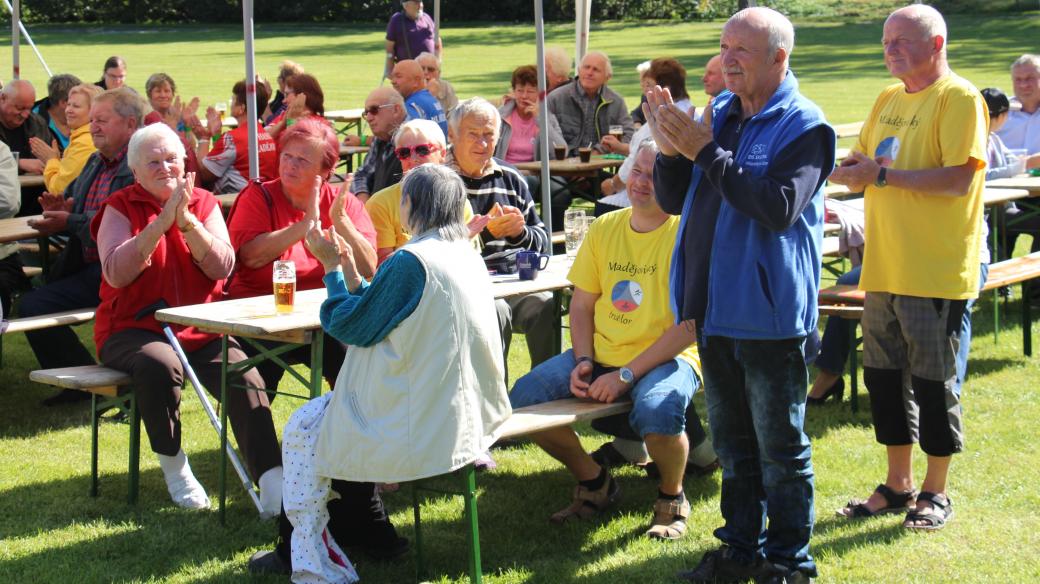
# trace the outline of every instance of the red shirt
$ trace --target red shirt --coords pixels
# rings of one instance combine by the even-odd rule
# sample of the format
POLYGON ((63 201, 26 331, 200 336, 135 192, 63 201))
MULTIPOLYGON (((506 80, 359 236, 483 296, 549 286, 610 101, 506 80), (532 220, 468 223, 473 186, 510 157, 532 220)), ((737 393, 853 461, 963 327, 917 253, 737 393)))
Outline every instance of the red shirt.
MULTIPOLYGON (((223 134, 201 162, 216 178, 214 191, 222 193, 239 193, 249 181, 249 159, 248 126, 243 125, 223 134)), ((278 177, 278 154, 275 142, 262 127, 258 125, 258 146, 259 178, 263 181, 268 181, 278 177)))
MULTIPOLYGON (((263 184, 270 195, 273 204, 269 206, 260 187, 253 182, 239 195, 231 212, 228 226, 231 243, 237 253, 240 248, 260 235, 285 228, 301 220, 305 215, 304 211, 295 209, 283 191, 280 178, 263 184)), ((232 299, 272 294, 272 262, 255 269, 246 267, 239 257, 236 261, 236 270, 231 280, 229 294, 232 299)), ((302 239, 293 244, 279 256, 278 260, 292 260, 295 264, 298 291, 323 287, 324 268, 318 259, 309 252, 302 239)), ((376 232, 372 222, 362 203, 352 194, 348 193, 345 206, 346 214, 365 239, 375 248, 376 242, 376 232)), ((327 182, 322 185, 319 203, 321 225, 326 229, 331 226, 330 210, 336 193, 327 182)))
MULTIPOLYGON (((122 288, 113 288, 103 278, 99 293, 101 301, 96 311, 95 328, 95 341, 98 352, 111 334, 125 329, 136 328, 162 333, 162 328, 152 315, 137 319, 138 312, 162 300, 172 307, 199 304, 221 299, 224 280, 211 280, 194 261, 182 234, 174 224, 163 236, 150 257, 150 263, 130 285, 122 288)), ((111 207, 129 219, 133 236, 139 234, 146 226, 155 221, 162 209, 160 202, 137 183, 111 194, 91 222, 91 234, 96 238, 105 211, 111 207)), ((194 328, 171 325, 183 347, 189 353, 199 349, 215 339, 216 335, 201 332, 194 328)), ((218 203, 210 192, 196 188, 187 208, 197 217, 208 217, 218 203)))

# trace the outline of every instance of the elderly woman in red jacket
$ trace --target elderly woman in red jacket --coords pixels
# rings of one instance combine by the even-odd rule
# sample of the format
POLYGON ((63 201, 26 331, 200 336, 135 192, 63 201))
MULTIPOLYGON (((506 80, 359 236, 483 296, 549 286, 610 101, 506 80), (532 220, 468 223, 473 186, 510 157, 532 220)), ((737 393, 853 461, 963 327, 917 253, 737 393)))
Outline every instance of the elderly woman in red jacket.
MULTIPOLYGON (((182 447, 179 405, 184 374, 181 364, 149 309, 163 301, 170 306, 200 304, 218 299, 234 264, 234 254, 218 203, 210 192, 194 187, 194 174, 184 174, 185 151, 177 134, 164 124, 154 124, 136 131, 128 145, 128 163, 136 179, 134 184, 111 195, 93 220, 91 227, 99 248, 103 277, 94 335, 100 360, 106 365, 127 372, 133 377, 136 396, 152 449, 157 454, 170 495, 177 505, 191 510, 209 507, 208 495, 193 475, 182 447)), ((252 369, 242 379, 250 390, 230 392, 227 405, 232 428, 245 456, 248 469, 260 487, 265 516, 278 514, 281 496, 281 457, 262 377, 252 369)), ((203 384, 212 391, 220 387, 221 345, 218 336, 175 325, 176 336, 203 384)), ((229 339, 229 361, 236 362, 247 358, 236 341, 229 339)))

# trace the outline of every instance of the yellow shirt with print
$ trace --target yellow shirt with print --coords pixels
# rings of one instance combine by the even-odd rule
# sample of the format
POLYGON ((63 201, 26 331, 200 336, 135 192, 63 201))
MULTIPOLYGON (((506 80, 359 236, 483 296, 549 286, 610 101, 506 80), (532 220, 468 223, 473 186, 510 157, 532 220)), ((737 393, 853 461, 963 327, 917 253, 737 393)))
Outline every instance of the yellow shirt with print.
MULTIPOLYGON (((669 301, 669 270, 680 218, 672 215, 659 228, 647 233, 637 233, 630 226, 632 209, 628 208, 602 215, 591 225, 567 277, 579 289, 599 296, 594 307, 594 331, 593 336, 594 360, 603 365, 618 367, 625 365, 648 348, 676 323, 669 301)), ((695 343, 683 351, 678 357, 688 362, 700 374, 700 364, 695 343)))
POLYGON ((923 90, 912 94, 906 92, 901 82, 882 91, 864 125, 855 149, 893 169, 918 170, 960 166, 972 161, 978 166, 968 193, 959 197, 921 193, 908 189, 868 186, 865 193, 865 237, 867 244, 859 287, 863 290, 921 297, 956 299, 975 298, 978 293, 979 255, 982 238, 983 195, 988 129, 988 112, 979 91, 970 83, 951 72, 923 90))
MULTIPOLYGON (((411 234, 407 233, 401 223, 400 208, 402 193, 401 183, 400 182, 383 189, 370 197, 365 206, 376 230, 376 250, 386 248, 399 248, 410 240, 411 234)), ((472 208, 467 202, 464 206, 464 223, 469 223, 473 216, 472 208)))

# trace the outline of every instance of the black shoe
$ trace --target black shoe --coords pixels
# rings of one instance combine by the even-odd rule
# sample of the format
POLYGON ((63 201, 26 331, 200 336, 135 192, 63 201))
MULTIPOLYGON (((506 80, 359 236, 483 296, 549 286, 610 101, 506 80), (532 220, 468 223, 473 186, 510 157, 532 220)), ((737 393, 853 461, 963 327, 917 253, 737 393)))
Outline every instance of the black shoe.
POLYGON ((724 544, 718 549, 705 553, 697 567, 692 570, 680 572, 676 575, 679 579, 689 582, 709 584, 716 583, 742 583, 752 580, 756 582, 763 578, 768 578, 775 575, 775 571, 771 565, 760 557, 756 557, 752 563, 747 563, 736 558, 732 548, 724 544))
POLYGON ((600 466, 607 469, 625 465, 631 464, 609 441, 590 454, 591 458, 600 466))
POLYGON ((766 562, 772 573, 756 580, 756 584, 810 584, 814 581, 811 577, 800 571, 796 570, 791 570, 785 567, 779 565, 766 562))
POLYGON ((43 406, 48 407, 80 402, 91 398, 91 394, 88 392, 69 389, 63 389, 60 393, 45 399, 41 402, 43 406))
POLYGON ((806 403, 809 406, 819 406, 824 404, 828 398, 834 397, 834 401, 839 403, 842 399, 844 394, 845 386, 844 377, 839 377, 824 393, 823 395, 817 398, 815 397, 807 396, 806 403))
POLYGON ((272 574, 283 575, 291 575, 292 571, 291 564, 282 559, 280 555, 274 550, 264 550, 255 553, 249 558, 248 567, 250 573, 256 575, 272 574))

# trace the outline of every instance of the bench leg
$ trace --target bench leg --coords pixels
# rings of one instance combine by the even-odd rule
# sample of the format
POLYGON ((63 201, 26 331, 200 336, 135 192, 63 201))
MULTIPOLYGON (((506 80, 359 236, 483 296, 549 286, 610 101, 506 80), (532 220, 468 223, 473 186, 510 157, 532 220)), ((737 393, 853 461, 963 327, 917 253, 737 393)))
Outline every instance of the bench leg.
POLYGON ((129 459, 128 482, 128 501, 131 505, 136 504, 138 498, 139 488, 140 437, 140 414, 135 394, 131 393, 126 400, 129 407, 129 459))
POLYGON ((479 538, 476 490, 476 473, 475 464, 471 463, 462 469, 463 481, 463 493, 465 509, 465 517, 469 527, 470 555, 470 578, 472 584, 482 584, 482 575, 479 538))
POLYGON ((421 530, 421 518, 418 481, 413 481, 411 485, 414 525, 414 530, 416 557, 416 581, 423 581, 426 571, 423 550, 423 540, 421 530))
POLYGON ((91 396, 91 473, 90 496, 97 497, 98 493, 98 461, 99 419, 97 395, 92 393, 91 396))
POLYGON ((227 468, 227 446, 228 442, 227 427, 227 398, 229 386, 228 373, 228 335, 221 335, 221 351, 222 355, 221 364, 221 400, 219 409, 220 415, 220 448, 219 471, 219 520, 222 525, 226 525, 227 468))
POLYGON ((1022 319, 1023 341, 1023 347, 1024 355, 1028 357, 1032 355, 1032 340, 1031 329, 1032 321, 1031 312, 1030 291, 1031 285, 1029 281, 1022 282, 1022 319))

